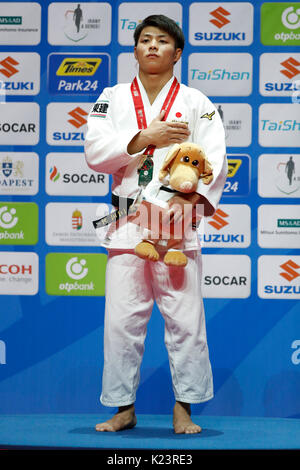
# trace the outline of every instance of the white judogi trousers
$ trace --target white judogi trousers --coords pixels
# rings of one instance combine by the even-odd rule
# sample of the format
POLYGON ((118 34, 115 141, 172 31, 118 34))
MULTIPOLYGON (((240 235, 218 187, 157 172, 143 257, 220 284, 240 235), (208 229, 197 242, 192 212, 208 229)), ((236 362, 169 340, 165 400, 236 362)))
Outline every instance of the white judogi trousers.
POLYGON ((169 267, 163 263, 162 256, 157 262, 145 261, 136 256, 133 251, 109 250, 106 272, 106 297, 104 339, 104 365, 102 386, 101 403, 106 406, 124 406, 134 403, 140 378, 140 367, 143 355, 147 326, 155 300, 165 321, 165 342, 168 353, 175 400, 189 403, 200 403, 213 398, 213 387, 212 374, 207 343, 205 319, 201 289, 201 253, 196 251, 185 251, 189 261, 185 268, 169 267))

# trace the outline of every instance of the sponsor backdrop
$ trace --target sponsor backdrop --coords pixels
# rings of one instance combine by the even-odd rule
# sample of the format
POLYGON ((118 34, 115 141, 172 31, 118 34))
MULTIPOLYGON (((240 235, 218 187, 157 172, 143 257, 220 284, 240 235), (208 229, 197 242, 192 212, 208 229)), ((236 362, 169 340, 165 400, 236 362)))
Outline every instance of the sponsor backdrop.
MULTIPOLYGON (((132 52, 134 29, 144 16, 154 13, 164 13, 175 19, 184 29, 186 45, 182 59, 176 66, 176 74, 182 82, 203 91, 215 104, 224 122, 228 151, 229 172, 220 206, 214 216, 203 222, 199 235, 203 246, 203 281, 209 345, 214 374, 215 398, 208 403, 194 406, 194 414, 300 417, 300 253, 300 198, 300 2, 233 1, 229 2, 160 1, 52 2, 47 0, 32 2, 0 2, 0 397, 0 413, 113 413, 100 404, 106 253, 100 246, 91 221, 108 210, 110 202, 110 176, 90 171, 85 163, 83 149, 86 121, 91 106, 104 87, 131 80, 137 71, 132 52)), ((163 342, 163 320, 155 306, 149 326, 137 403, 138 413, 171 413, 173 401, 167 354, 163 342)))

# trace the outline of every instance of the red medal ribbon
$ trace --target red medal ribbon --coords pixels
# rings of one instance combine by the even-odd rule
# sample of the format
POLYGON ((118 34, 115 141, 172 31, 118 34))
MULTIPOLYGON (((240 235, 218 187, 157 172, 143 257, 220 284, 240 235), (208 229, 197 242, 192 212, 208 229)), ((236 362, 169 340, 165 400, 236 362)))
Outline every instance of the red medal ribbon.
MULTIPOLYGON (((138 127, 139 129, 143 129, 147 128, 146 116, 145 114, 144 107, 138 83, 136 76, 131 85, 131 92, 134 104, 136 115, 138 127)), ((172 84, 165 100, 162 107, 161 111, 165 110, 165 114, 163 120, 166 120, 172 106, 174 102, 179 91, 180 85, 175 76, 172 84)), ((148 155, 153 155, 155 149, 155 145, 149 145, 143 154, 148 155)))

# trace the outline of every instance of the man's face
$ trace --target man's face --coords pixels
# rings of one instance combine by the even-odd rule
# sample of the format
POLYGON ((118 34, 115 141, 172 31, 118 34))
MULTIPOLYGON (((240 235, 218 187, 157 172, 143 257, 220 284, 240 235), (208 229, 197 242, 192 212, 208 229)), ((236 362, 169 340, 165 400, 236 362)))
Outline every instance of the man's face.
POLYGON ((175 40, 167 33, 156 27, 148 26, 142 30, 137 45, 134 49, 134 55, 139 64, 140 70, 141 70, 147 73, 162 73, 173 70, 174 63, 178 61, 181 55, 182 51, 181 49, 175 49, 175 40))

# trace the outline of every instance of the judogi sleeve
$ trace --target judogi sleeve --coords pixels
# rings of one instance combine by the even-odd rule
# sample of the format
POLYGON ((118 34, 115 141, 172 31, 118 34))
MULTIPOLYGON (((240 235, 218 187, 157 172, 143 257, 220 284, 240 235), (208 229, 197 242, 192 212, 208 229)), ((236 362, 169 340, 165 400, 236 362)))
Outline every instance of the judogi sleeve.
POLYGON ((222 121, 217 110, 210 100, 205 95, 201 106, 199 106, 199 111, 197 116, 194 134, 194 142, 198 144, 204 149, 206 156, 212 167, 213 171, 213 181, 206 186, 200 179, 198 185, 197 192, 204 197, 203 201, 204 205, 204 216, 211 216, 216 210, 223 191, 228 170, 227 165, 225 138, 225 134, 222 121))
POLYGON ((137 133, 137 129, 126 127, 126 122, 121 131, 116 129, 116 107, 114 103, 114 96, 115 90, 112 88, 105 88, 90 112, 88 117, 84 148, 86 161, 89 167, 96 171, 109 174, 113 174, 126 165, 138 154, 128 154, 127 149, 128 144, 137 133))

